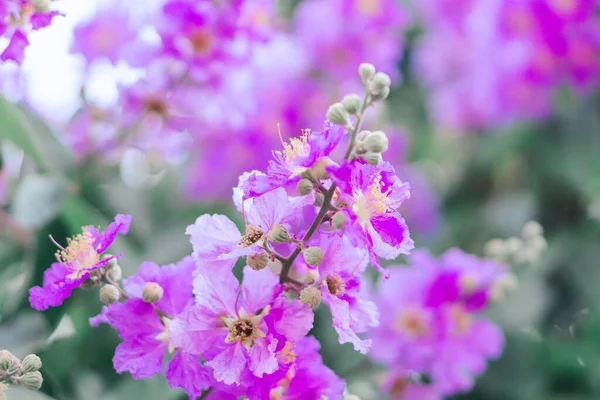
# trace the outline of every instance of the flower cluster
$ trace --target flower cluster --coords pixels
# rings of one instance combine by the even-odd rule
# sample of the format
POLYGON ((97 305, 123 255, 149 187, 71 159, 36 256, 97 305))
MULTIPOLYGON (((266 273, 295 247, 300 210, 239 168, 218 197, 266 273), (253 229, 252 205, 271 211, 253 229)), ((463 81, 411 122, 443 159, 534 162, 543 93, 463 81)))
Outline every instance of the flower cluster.
POLYGON ((371 336, 374 344, 370 356, 390 368, 382 387, 393 399, 406 400, 441 399, 472 388, 474 377, 484 372, 488 359, 499 357, 504 341, 500 328, 479 315, 492 301, 496 300, 513 285, 515 279, 507 267, 492 260, 478 258, 453 248, 438 259, 423 251, 414 253, 410 257, 410 268, 393 268, 390 278, 382 282, 373 298, 383 316, 380 326, 373 330, 371 336))
POLYGON ((21 360, 15 356, 10 352, 6 350, 0 350, 0 399, 5 400, 5 393, 8 389, 8 384, 17 385, 21 385, 26 388, 32 390, 37 390, 41 388, 43 382, 43 378, 39 370, 43 365, 38 355, 30 354, 26 356, 21 360))
POLYGON ((598 34, 600 26, 597 16, 598 2, 586 0, 557 1, 528 0, 517 2, 501 2, 494 0, 455 3, 447 1, 427 0, 418 3, 424 17, 427 32, 417 50, 420 71, 427 82, 434 88, 432 101, 433 113, 445 127, 456 130, 477 130, 523 118, 544 118, 551 112, 553 93, 559 86, 566 84, 578 90, 585 90, 600 80, 600 64, 596 56, 599 50, 598 34), (456 52, 457 48, 468 50, 456 52))
POLYGON ((0 38, 4 38, 8 40, 8 44, 0 54, 0 60, 5 61, 11 60, 20 65, 24 58, 25 49, 29 44, 28 37, 28 33, 33 30, 37 30, 49 26, 55 16, 60 14, 50 10, 50 0, 5 0, 0 5, 0 38))

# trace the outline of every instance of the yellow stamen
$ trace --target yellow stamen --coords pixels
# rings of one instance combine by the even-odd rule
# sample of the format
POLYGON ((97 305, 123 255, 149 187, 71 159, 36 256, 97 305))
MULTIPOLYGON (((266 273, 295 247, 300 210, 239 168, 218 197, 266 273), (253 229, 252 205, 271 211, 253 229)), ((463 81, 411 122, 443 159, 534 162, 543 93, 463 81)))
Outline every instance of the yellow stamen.
POLYGON ((94 242, 94 239, 88 231, 89 227, 84 227, 82 233, 66 240, 68 244, 66 248, 63 248, 55 242, 61 249, 55 253, 57 261, 72 268, 73 272, 69 277, 71 279, 77 279, 87 272, 96 264, 100 262, 99 256, 93 246, 94 242))

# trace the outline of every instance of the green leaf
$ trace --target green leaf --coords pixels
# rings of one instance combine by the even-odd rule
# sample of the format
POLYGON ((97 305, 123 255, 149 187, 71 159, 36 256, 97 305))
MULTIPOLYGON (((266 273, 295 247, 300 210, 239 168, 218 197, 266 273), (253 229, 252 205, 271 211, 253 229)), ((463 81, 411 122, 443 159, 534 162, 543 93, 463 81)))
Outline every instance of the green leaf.
POLYGON ((23 123, 18 111, 9 103, 4 99, 0 97, 0 121, 2 128, 0 131, 0 138, 9 140, 21 149, 23 150, 27 157, 33 160, 41 169, 46 170, 46 165, 32 136, 23 123))

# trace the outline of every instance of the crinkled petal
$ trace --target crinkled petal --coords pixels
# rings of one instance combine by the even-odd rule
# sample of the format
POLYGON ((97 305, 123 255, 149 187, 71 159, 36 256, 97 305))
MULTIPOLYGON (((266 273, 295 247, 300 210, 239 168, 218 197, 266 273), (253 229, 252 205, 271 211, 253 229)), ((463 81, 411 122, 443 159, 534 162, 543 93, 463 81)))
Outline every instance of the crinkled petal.
POLYGON ((186 309, 174 319, 170 323, 170 338, 171 342, 174 346, 192 354, 201 355, 208 349, 217 344, 224 343, 227 334, 227 330, 221 321, 213 313, 202 306, 197 305, 186 309))
POLYGON ((371 346, 372 342, 370 339, 365 340, 361 339, 351 328, 351 320, 348 302, 345 301, 326 292, 327 289, 322 289, 323 300, 329 305, 332 317, 334 327, 338 334, 339 344, 352 343, 356 351, 366 354, 371 346))
POLYGON ((236 315, 237 311, 235 306, 237 301, 239 284, 237 280, 230 269, 222 268, 218 268, 211 271, 199 271, 193 283, 193 291, 197 304, 211 311, 213 315, 236 315))
POLYGON ((235 344, 228 346, 226 350, 221 353, 211 360, 206 363, 206 365, 214 369, 214 377, 217 381, 222 382, 228 385, 235 384, 239 384, 241 379, 242 374, 247 365, 245 350, 241 343, 237 342, 235 344))
POLYGON ((242 295, 243 301, 247 312, 254 313, 258 310, 262 309, 272 302, 275 297, 280 293, 282 289, 279 283, 279 279, 269 268, 265 268, 259 271, 255 271, 246 266, 243 271, 244 277, 242 284, 242 295))
POLYGON ((168 364, 165 374, 166 379, 169 385, 173 389, 182 387, 191 399, 195 399, 200 396, 203 390, 208 390, 211 385, 210 373, 208 369, 202 365, 197 357, 182 351, 177 351, 173 359, 168 364))
POLYGON ((99 243, 97 243, 97 253, 100 254, 107 250, 111 246, 115 239, 118 234, 125 235, 128 233, 132 218, 130 215, 119 214, 115 216, 115 221, 106 228, 105 232, 100 235, 99 243))
POLYGON ((41 311, 45 310, 51 306, 55 307, 61 305, 65 299, 69 297, 74 289, 80 286, 83 281, 89 276, 85 273, 80 279, 72 280, 68 277, 73 271, 62 263, 54 263, 44 274, 44 282, 43 287, 36 286, 31 288, 29 292, 29 299, 30 303, 33 308, 41 311))
POLYGON ((130 372, 134 379, 147 379, 161 372, 162 368, 162 364, 167 347, 167 343, 153 339, 132 339, 121 343, 117 346, 113 360, 115 370, 120 374, 124 372, 130 372))
POLYGON ((273 338, 266 338, 263 340, 255 340, 253 345, 249 353, 249 369, 259 378, 263 376, 263 374, 270 374, 276 371, 278 367, 278 361, 275 354, 275 350, 277 345, 277 340, 273 338))
POLYGON ((89 318, 89 320, 90 326, 94 327, 98 327, 100 324, 105 323, 109 323, 108 317, 107 314, 108 310, 108 306, 104 306, 101 311, 97 316, 89 318))
POLYGON ((23 62, 25 53, 25 49, 29 44, 27 37, 21 30, 16 30, 12 36, 8 45, 5 49, 0 55, 0 60, 5 61, 11 60, 19 64, 23 62))
MULTIPOLYGON (((194 251, 192 255, 198 264, 202 264, 207 262, 216 260, 222 255, 230 252, 237 247, 241 239, 241 235, 235 224, 226 216, 216 214, 212 215, 205 214, 199 217, 194 224, 187 227, 186 234, 191 235, 190 239, 194 251)), ((232 268, 236 260, 229 260, 226 264, 232 268)))
POLYGON ((414 247, 414 243, 410 237, 408 229, 403 218, 399 214, 395 213, 387 213, 371 219, 372 229, 368 230, 373 241, 373 247, 376 254, 381 257, 387 259, 393 259, 397 257, 401 254, 409 254, 414 247))
POLYGON ((259 226, 266 232, 271 229, 274 225, 286 222, 295 219, 302 208, 314 204, 314 194, 296 197, 289 197, 284 188, 278 188, 254 199, 251 209, 247 211, 247 216, 249 223, 259 226))
POLYGON ((116 302, 108 305, 105 314, 106 318, 113 328, 117 330, 121 338, 126 340, 143 337, 148 338, 153 338, 165 329, 161 322, 153 307, 149 304, 140 299, 130 299, 123 303, 116 302))
POLYGON ((286 339, 292 342, 298 341, 305 337, 312 328, 314 319, 314 314, 310 306, 297 300, 288 301, 282 297, 276 302, 272 312, 274 320, 274 329, 280 334, 286 337, 286 339))

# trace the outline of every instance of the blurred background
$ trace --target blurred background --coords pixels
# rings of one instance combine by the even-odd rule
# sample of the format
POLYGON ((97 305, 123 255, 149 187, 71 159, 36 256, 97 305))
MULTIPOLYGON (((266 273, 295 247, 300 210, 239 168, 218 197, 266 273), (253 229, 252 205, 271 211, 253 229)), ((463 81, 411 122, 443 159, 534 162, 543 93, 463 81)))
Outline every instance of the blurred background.
MULTIPOLYGON (((27 289, 42 282, 44 270, 53 262, 55 249, 48 234, 62 242, 85 225, 106 226, 117 212, 134 215, 131 234, 118 239, 114 251, 123 253, 124 276, 132 275, 144 259, 167 265, 192 252, 184 229, 203 213, 224 213, 243 225, 231 202, 232 189, 243 171, 265 168, 272 149, 280 149, 280 140, 299 135, 302 128, 320 130, 328 105, 361 88, 356 68, 366 61, 392 76, 393 90, 385 104, 371 110, 365 126, 386 131, 391 139, 386 158, 411 185, 412 195, 402 208, 417 246, 439 254, 454 246, 482 257, 488 240, 518 236, 527 221, 536 220, 544 227, 548 248, 534 264, 514 266, 520 287, 491 308, 488 316, 502 327, 508 340, 502 358, 492 361, 472 392, 455 398, 474 400, 600 400, 600 92, 600 19, 597 0, 285 0, 250 0, 237 3, 198 1, 201 17, 190 26, 168 7, 178 1, 102 1, 55 0, 48 6, 59 13, 47 28, 28 32, 29 43, 22 62, 3 61, 0 65, 0 345, 20 357, 35 351, 43 361, 44 386, 40 392, 10 392, 9 399, 185 399, 184 392, 170 391, 162 377, 140 382, 114 372, 111 360, 119 337, 107 326, 91 328, 87 320, 101 310, 97 292, 78 290, 63 306, 40 313, 29 308, 27 289)), ((350 389, 364 400, 383 398, 376 391, 382 370, 346 345, 339 345, 326 307, 317 310, 313 334, 320 340, 325 363, 348 381, 350 389)), ((10 36, 0 37, 0 50, 8 46, 10 36)))

